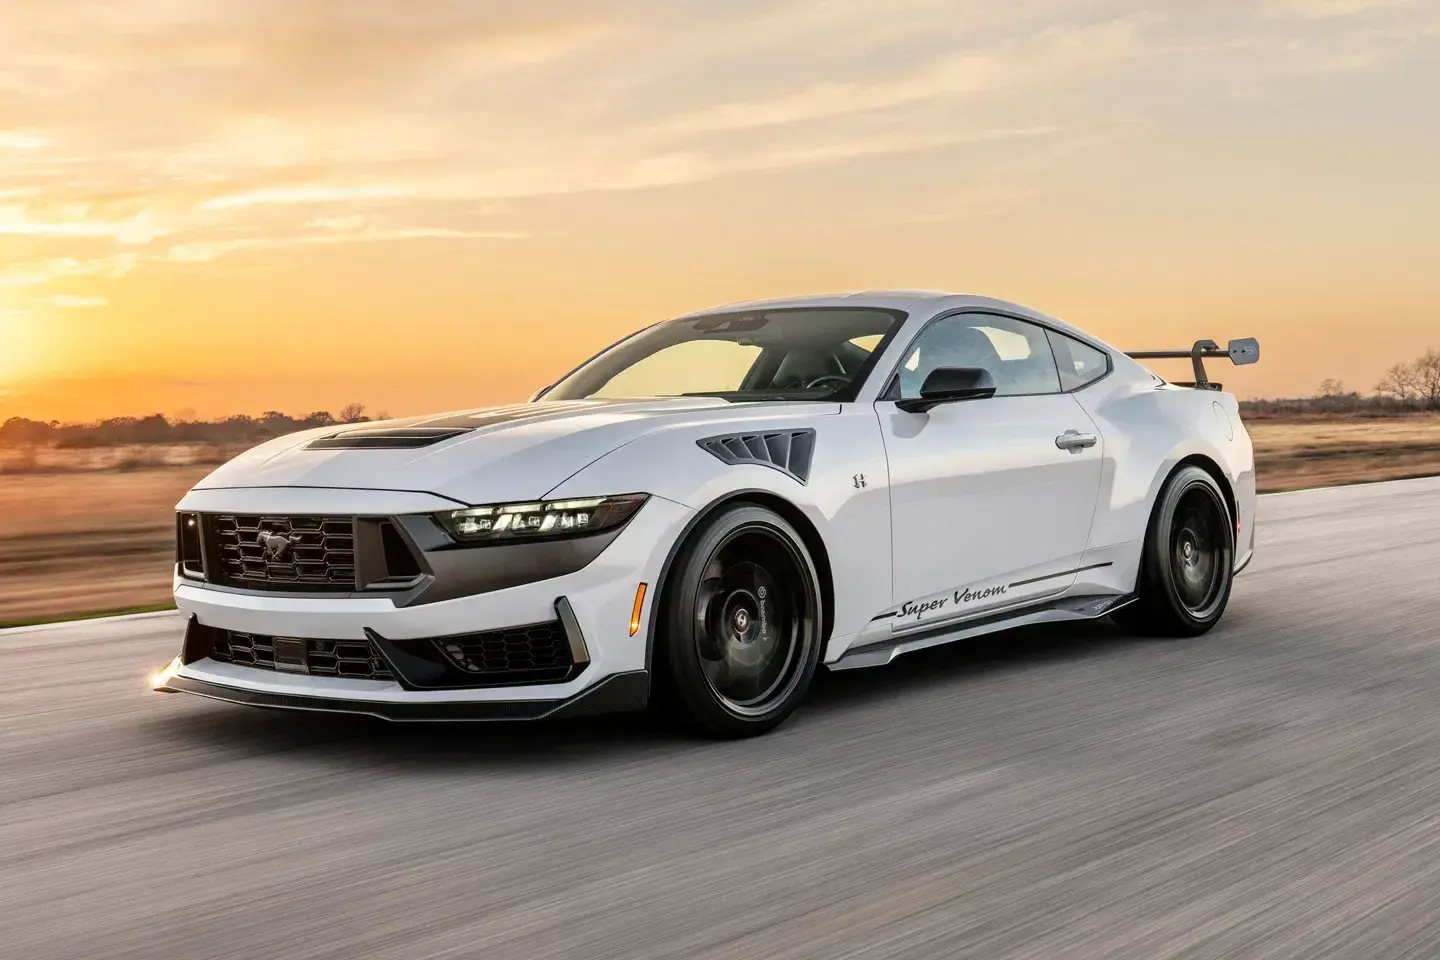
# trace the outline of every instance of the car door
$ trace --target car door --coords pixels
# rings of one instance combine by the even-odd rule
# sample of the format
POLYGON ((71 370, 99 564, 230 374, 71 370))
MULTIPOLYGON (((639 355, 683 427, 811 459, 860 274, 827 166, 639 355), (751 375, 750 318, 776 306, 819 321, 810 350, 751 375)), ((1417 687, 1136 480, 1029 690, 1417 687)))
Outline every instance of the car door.
POLYGON ((1062 593, 1074 582, 1094 514, 1101 479, 1102 443, 1098 430, 1075 398, 1062 390, 1053 353, 1044 328, 1013 318, 981 312, 963 312, 936 319, 917 336, 877 406, 890 472, 894 604, 893 630, 900 631, 1038 601, 1062 593), (984 367, 997 385, 994 397, 941 404, 922 414, 901 411, 895 400, 918 397, 926 376, 937 367, 984 367))

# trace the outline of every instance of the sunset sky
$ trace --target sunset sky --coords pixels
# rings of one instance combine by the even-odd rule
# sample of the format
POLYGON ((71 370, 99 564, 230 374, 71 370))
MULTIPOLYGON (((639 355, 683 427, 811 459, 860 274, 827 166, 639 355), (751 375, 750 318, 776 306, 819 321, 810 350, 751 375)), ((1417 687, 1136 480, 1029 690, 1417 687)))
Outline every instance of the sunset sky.
POLYGON ((1368 391, 1388 365, 1440 345, 1440 0, 628 0, 624 2, 393 0, 0 0, 0 414, 74 420, 155 411, 193 416, 330 409, 355 401, 398 415, 516 400, 630 329, 694 307, 762 296, 886 287, 942 288, 1027 302, 1131 349, 1183 346, 1197 338, 1261 337, 1263 362, 1219 377, 1243 396, 1310 393, 1327 376, 1368 391))

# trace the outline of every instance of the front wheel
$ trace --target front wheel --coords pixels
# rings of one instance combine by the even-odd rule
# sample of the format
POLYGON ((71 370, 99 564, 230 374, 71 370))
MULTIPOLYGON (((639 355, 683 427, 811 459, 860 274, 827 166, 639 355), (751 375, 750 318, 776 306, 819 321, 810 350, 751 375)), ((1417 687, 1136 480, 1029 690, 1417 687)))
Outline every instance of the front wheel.
POLYGON ((1230 596, 1233 578, 1235 526, 1223 494, 1214 477, 1198 467, 1185 466, 1171 478, 1157 500, 1144 542, 1135 603, 1117 612, 1115 619, 1133 632, 1163 636, 1188 637, 1206 633, 1220 620, 1230 596))
POLYGON ((818 574, 800 535, 778 514, 757 505, 741 504, 720 510, 688 539, 661 596, 664 630, 657 645, 657 679, 662 699, 687 726, 707 737, 726 738, 753 736, 775 728, 795 709, 808 688, 821 654, 822 622, 818 574))

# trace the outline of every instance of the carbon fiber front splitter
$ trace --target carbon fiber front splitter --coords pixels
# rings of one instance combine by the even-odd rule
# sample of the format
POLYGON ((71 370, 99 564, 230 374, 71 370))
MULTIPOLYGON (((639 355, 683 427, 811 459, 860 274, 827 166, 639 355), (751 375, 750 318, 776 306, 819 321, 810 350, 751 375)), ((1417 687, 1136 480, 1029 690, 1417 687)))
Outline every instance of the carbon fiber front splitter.
POLYGON ((649 699, 649 675, 644 670, 611 675, 568 699, 450 702, 367 701, 271 693, 240 688, 179 676, 170 676, 153 689, 162 692, 183 692, 231 703, 278 709, 367 715, 398 722, 451 721, 509 721, 554 719, 643 710, 649 699))

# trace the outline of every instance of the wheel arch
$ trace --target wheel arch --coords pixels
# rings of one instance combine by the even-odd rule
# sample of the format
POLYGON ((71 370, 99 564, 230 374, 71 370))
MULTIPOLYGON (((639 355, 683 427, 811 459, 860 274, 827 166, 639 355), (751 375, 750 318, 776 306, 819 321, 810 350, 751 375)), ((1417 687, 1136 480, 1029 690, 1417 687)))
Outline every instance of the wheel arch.
POLYGON ((1157 492, 1152 500, 1135 583, 1136 602, 1117 611, 1116 619, 1124 628, 1165 636, 1196 636, 1209 630, 1219 619, 1225 609, 1234 575, 1233 563, 1238 539, 1235 529, 1237 504, 1237 493, 1231 480, 1217 461, 1204 453, 1192 452, 1173 463, 1169 470, 1158 476, 1157 492), (1226 581, 1212 611, 1202 620, 1195 620, 1191 611, 1180 612, 1184 602, 1176 599, 1173 574, 1156 573, 1157 568, 1167 568, 1167 561, 1157 558, 1153 565, 1147 557, 1151 540, 1156 534, 1161 502, 1179 474, 1188 468, 1199 470, 1213 480, 1231 522, 1231 568, 1222 572, 1226 581), (1147 570, 1156 575, 1147 585, 1147 570))
MULTIPOLYGON (((1216 482, 1220 489, 1229 512, 1232 529, 1239 516, 1238 502, 1235 491, 1229 477, 1216 461, 1204 454, 1193 453, 1177 462, 1158 489, 1162 492, 1176 474, 1186 466, 1196 466, 1208 473, 1216 482)), ((1152 514, 1155 507, 1152 503, 1152 514)), ((1158 493, 1155 501, 1158 502, 1158 493)))
MULTIPOLYGON (((1150 502, 1145 527, 1145 536, 1147 540, 1154 524, 1161 497, 1176 475, 1188 466, 1196 467, 1207 473, 1216 483, 1220 490, 1230 516, 1232 535, 1235 535, 1235 526, 1238 515, 1238 502, 1232 483, 1219 464, 1214 459, 1203 453, 1192 453, 1175 462, 1155 486, 1150 502)), ((1137 570, 1137 588, 1139 574, 1137 570)))
POLYGON ((815 565, 821 591, 822 623, 821 647, 823 652, 834 626, 834 592, 832 566, 824 539, 810 517, 795 503, 769 490, 755 488, 730 491, 697 511, 671 545, 658 575, 647 621, 646 642, 646 669, 654 683, 655 641, 661 624, 662 601, 674 572, 675 561, 695 531, 718 511, 737 504, 748 503, 772 510, 788 522, 799 534, 815 565))

